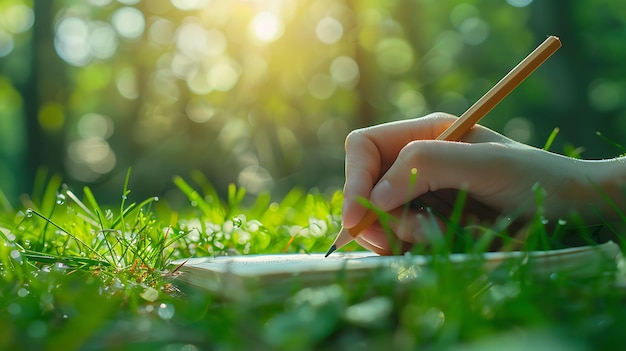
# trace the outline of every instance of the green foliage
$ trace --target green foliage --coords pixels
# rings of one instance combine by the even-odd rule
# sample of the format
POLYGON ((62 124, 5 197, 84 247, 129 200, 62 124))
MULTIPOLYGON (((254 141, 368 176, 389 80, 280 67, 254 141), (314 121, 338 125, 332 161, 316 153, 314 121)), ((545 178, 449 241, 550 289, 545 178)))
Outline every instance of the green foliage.
MULTIPOLYGON (((200 173, 192 172, 191 181, 178 177, 173 181, 190 202, 179 211, 172 210, 162 200, 151 198, 136 203, 129 188, 129 172, 121 192, 120 207, 102 205, 87 187, 81 197, 60 183, 58 178, 40 176, 40 195, 23 200, 31 207, 17 212, 2 210, 0 234, 0 309, 5 317, 0 320, 0 345, 4 349, 177 349, 296 350, 355 348, 374 351, 384 347, 402 350, 421 348, 447 349, 470 345, 471 349, 505 348, 516 345, 568 349, 588 344, 610 350, 624 342, 621 330, 626 320, 622 291, 612 285, 613 272, 587 278, 574 278, 561 273, 541 278, 527 275, 524 260, 488 273, 480 268, 480 260, 463 267, 454 266, 445 258, 450 251, 484 252, 494 238, 506 232, 506 227, 498 224, 490 228, 458 225, 464 194, 456 201, 446 234, 434 224, 429 235, 434 241, 430 252, 436 258, 431 268, 410 268, 397 271, 375 270, 368 276, 348 283, 340 273, 333 284, 301 289, 287 284, 279 288, 291 291, 284 300, 277 300, 262 289, 251 290, 248 299, 237 301, 186 286, 172 279, 178 268, 169 264, 172 260, 194 256, 294 252, 325 252, 338 230, 342 194, 322 195, 318 191, 293 189, 278 202, 264 194, 250 199, 245 190, 232 185, 225 200, 217 197, 215 189, 200 173), (486 234, 472 239, 477 232, 486 234)), ((546 238, 559 236, 559 227, 550 232, 545 225, 540 207, 525 244, 527 249, 554 247, 546 238)), ((537 202, 541 204, 542 190, 536 187, 537 202)))

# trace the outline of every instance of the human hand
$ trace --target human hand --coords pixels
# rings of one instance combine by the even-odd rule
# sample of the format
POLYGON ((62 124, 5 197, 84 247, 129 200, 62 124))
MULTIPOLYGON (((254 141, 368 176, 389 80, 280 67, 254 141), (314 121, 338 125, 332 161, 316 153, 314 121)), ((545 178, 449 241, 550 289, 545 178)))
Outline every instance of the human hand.
MULTIPOLYGON (((546 217, 554 219, 567 215, 571 210, 585 211, 590 203, 599 204, 597 190, 589 180, 605 183, 607 168, 596 162, 573 159, 516 142, 478 124, 458 142, 433 140, 455 121, 455 116, 439 113, 420 118, 390 123, 353 131, 346 139, 346 182, 344 188, 343 227, 348 228, 355 226, 364 216, 366 209, 357 202, 358 197, 368 199, 372 205, 402 220, 388 223, 396 237, 404 243, 425 242, 424 228, 420 223, 420 216, 427 214, 423 208, 406 215, 405 204, 417 198, 428 205, 433 202, 450 206, 454 203, 454 196, 460 188, 467 192, 469 199, 464 209, 466 214, 480 221, 494 221, 499 215, 519 212, 519 220, 528 220, 536 212, 535 185, 539 184, 545 192, 544 204, 546 217)), ((379 253, 391 253, 391 245, 382 228, 375 224, 363 231, 356 241, 364 247, 379 253)), ((437 225, 444 226, 440 220, 437 225)))

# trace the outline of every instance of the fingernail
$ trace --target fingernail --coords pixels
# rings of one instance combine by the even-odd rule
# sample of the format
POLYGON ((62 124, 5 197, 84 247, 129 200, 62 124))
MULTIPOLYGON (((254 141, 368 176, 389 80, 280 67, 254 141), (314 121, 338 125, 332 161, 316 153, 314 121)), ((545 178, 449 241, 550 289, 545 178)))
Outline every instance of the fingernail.
POLYGON ((375 186, 370 195, 370 201, 373 206, 378 207, 384 210, 388 210, 386 207, 392 199, 392 188, 388 180, 385 179, 381 182, 375 186))

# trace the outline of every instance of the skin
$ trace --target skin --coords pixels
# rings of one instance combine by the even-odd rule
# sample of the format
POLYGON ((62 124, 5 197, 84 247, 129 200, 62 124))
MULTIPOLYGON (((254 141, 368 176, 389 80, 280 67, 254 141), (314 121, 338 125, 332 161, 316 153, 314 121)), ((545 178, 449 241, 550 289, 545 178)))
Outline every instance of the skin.
MULTIPOLYGON (((464 209, 464 218, 490 223, 514 213, 517 222, 526 223, 536 212, 536 190, 539 185, 543 192, 544 215, 549 220, 557 220, 577 213, 586 223, 599 223, 599 215, 606 220, 615 220, 619 215, 603 197, 602 191, 620 208, 624 208, 622 187, 626 181, 625 157, 606 160, 582 160, 567 157, 514 141, 478 124, 458 142, 433 140, 458 117, 441 113, 436 113, 420 118, 384 124, 353 131, 346 137, 346 176, 342 225, 346 228, 353 228, 363 217, 367 210, 358 202, 359 198, 368 199, 372 205, 400 219, 389 223, 398 241, 408 245, 425 241, 426 206, 445 212, 451 208, 459 189, 467 190, 468 200, 464 209), (404 204, 417 198, 423 206, 408 210, 404 204)), ((360 245, 377 253, 388 254, 393 249, 388 236, 377 222, 364 231, 356 240, 360 245)), ((435 220, 435 225, 446 226, 441 220, 435 220)))

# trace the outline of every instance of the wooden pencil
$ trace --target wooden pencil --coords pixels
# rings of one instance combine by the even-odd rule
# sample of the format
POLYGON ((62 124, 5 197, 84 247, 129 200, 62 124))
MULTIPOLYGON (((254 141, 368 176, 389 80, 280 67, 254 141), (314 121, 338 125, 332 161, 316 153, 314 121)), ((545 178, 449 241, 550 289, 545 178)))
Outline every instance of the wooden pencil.
MULTIPOLYGON (((517 65, 464 113, 451 125, 437 137, 437 140, 458 141, 480 120, 555 52, 562 46, 559 38, 555 36, 550 36, 517 65)), ((327 256, 336 250, 344 246, 353 240, 364 230, 373 224, 378 218, 376 213, 369 209, 362 220, 355 226, 351 228, 342 228, 326 255, 327 256)))

